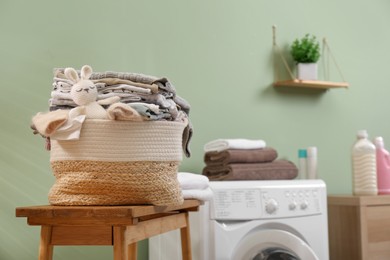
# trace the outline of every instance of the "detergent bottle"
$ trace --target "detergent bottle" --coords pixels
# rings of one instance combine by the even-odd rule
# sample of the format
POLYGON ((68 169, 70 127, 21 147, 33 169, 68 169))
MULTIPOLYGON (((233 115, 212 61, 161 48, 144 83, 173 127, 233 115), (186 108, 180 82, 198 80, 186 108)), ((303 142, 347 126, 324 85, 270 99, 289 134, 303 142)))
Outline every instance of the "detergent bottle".
POLYGON ((353 146, 352 151, 352 160, 353 182, 353 191, 354 195, 378 195, 376 165, 376 148, 374 144, 368 139, 368 135, 366 130, 360 130, 357 134, 357 139, 353 146))
POLYGON ((377 171, 377 175, 378 193, 381 194, 390 194, 390 156, 389 152, 385 149, 384 144, 383 138, 381 137, 377 137, 374 139, 374 143, 376 147, 376 153, 377 171))

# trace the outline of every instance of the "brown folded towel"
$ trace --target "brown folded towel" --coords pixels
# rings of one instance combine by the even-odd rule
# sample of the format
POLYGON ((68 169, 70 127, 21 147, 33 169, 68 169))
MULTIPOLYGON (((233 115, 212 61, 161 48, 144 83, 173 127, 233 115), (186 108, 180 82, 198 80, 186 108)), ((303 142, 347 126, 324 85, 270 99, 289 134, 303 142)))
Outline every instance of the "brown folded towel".
POLYGON ((220 166, 215 167, 211 166, 206 166, 203 170, 203 175, 205 175, 211 180, 271 180, 292 179, 296 178, 298 174, 298 170, 294 163, 290 161, 284 160, 274 160, 276 161, 265 163, 243 163, 231 164, 220 166))
POLYGON ((259 149, 230 149, 219 152, 209 152, 205 153, 204 160, 207 166, 216 165, 225 165, 231 163, 254 163, 271 162, 277 158, 277 151, 270 147, 259 149))

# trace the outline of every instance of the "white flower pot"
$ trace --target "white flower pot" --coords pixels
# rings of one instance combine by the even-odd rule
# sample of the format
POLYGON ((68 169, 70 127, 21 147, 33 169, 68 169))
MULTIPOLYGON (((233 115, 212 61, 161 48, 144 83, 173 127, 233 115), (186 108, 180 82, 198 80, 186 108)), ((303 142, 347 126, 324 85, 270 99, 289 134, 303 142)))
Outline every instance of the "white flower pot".
POLYGON ((297 73, 298 79, 303 80, 317 80, 318 78, 318 73, 317 75, 318 67, 317 63, 298 63, 298 68, 297 73))

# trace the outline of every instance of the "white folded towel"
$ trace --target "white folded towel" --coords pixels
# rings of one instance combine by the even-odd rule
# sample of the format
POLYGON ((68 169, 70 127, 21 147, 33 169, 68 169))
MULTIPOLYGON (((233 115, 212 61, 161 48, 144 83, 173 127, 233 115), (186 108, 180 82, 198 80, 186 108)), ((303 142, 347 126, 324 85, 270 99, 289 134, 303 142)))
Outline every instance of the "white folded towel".
POLYGON ((218 139, 209 142, 204 145, 204 150, 205 152, 209 152, 213 151, 218 152, 223 151, 229 149, 256 149, 265 148, 266 146, 266 142, 262 140, 237 139, 218 139))
POLYGON ((211 200, 213 196, 213 192, 209 186, 209 180, 206 176, 198 174, 186 172, 178 172, 177 176, 180 186, 182 190, 182 194, 184 199, 197 199, 202 201, 206 201, 211 200))
POLYGON ((205 176, 203 175, 186 172, 178 172, 177 177, 181 187, 184 190, 188 190, 201 189, 199 190, 205 189, 209 187, 209 179, 205 176))
POLYGON ((182 194, 184 199, 195 199, 203 201, 208 201, 212 199, 213 195, 213 193, 210 187, 209 187, 205 189, 183 190, 182 189, 182 194))

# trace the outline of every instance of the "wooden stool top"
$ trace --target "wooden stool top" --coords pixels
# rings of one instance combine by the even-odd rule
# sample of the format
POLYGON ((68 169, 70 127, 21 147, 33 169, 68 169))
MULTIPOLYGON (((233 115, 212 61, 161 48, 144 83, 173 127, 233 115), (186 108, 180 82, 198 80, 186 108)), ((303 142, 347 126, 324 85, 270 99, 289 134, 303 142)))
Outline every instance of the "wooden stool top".
POLYGON ((185 200, 183 204, 178 206, 165 206, 143 205, 117 206, 54 206, 48 205, 20 207, 16 208, 16 217, 27 217, 29 225, 105 225, 131 225, 135 224, 140 220, 156 218, 162 215, 173 214, 182 211, 197 211, 200 204, 199 200, 185 200))

